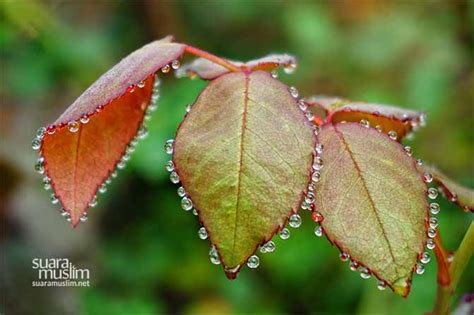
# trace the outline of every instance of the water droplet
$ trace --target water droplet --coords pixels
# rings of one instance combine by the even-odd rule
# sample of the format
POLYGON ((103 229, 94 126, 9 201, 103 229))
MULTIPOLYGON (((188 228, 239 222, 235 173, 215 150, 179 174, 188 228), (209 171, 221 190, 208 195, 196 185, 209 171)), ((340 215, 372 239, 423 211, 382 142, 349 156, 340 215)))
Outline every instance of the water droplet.
POLYGON ((360 266, 359 269, 360 275, 362 279, 369 279, 371 277, 371 273, 370 272, 367 268, 360 266))
POLYGON ((53 125, 48 125, 48 127, 46 129, 47 133, 51 135, 55 133, 56 129, 57 128, 53 125))
POLYGON ((167 162, 165 166, 166 171, 170 172, 174 171, 174 165, 173 160, 172 162, 171 160, 167 162))
POLYGON ((426 243, 426 247, 431 250, 433 250, 434 249, 436 245, 433 239, 429 238, 430 239, 427 239, 426 243))
POLYGON ((260 263, 260 260, 258 256, 257 255, 253 255, 248 259, 247 264, 247 266, 252 269, 254 269, 258 267, 260 263))
POLYGON ((428 228, 427 234, 429 238, 433 238, 436 237, 436 229, 432 228, 428 228))
POLYGON ((170 177, 170 181, 175 184, 178 184, 180 181, 180 179, 178 175, 174 170, 172 173, 171 171, 170 177))
POLYGON ((141 88, 145 87, 145 81, 141 81, 137 83, 137 87, 141 88))
POLYGON ((301 205, 301 208, 304 210, 311 210, 311 205, 306 199, 304 200, 303 201, 301 205))
POLYGON ((41 140, 37 138, 35 138, 32 142, 32 149, 35 150, 39 150, 41 147, 41 140))
POLYGON ((71 222, 72 220, 71 216, 70 215, 65 217, 67 222, 71 222))
POLYGON ((423 179, 425 183, 431 183, 433 179, 432 175, 428 173, 426 173, 423 175, 423 179))
POLYGON ((43 186, 43 187, 45 190, 49 190, 51 187, 51 179, 49 177, 45 176, 45 178, 44 176, 42 180, 43 186))
POLYGON ((179 197, 184 197, 186 194, 184 187, 180 186, 177 190, 177 193, 179 197))
POLYGON ((45 170, 44 165, 44 157, 40 156, 37 160, 34 167, 37 173, 38 172, 40 174, 44 174, 45 170))
POLYGON ((430 204, 430 212, 434 215, 438 214, 440 211, 440 207, 438 203, 433 202, 433 203, 430 204))
POLYGON ((437 198, 438 194, 438 190, 436 188, 430 187, 428 190, 428 197, 433 200, 437 198))
POLYGON ((69 216, 70 216, 69 212, 68 212, 63 208, 61 208, 60 213, 60 215, 64 217, 69 216))
POLYGON ((350 268, 350 270, 355 271, 358 269, 359 265, 356 261, 351 261, 349 266, 350 268))
POLYGON ((425 252, 421 254, 420 261, 422 264, 426 264, 430 262, 431 258, 431 256, 426 252, 425 252))
POLYGON ((323 231, 322 227, 318 224, 315 228, 314 230, 314 234, 318 237, 322 237, 323 235, 323 231))
POLYGON ((89 121, 90 120, 88 116, 86 115, 84 115, 80 118, 80 122, 83 124, 87 124, 89 121))
POLYGON ((301 217, 297 214, 293 214, 289 219, 289 226, 293 228, 299 228, 301 226, 302 222, 302 221, 301 217))
POLYGON ((409 146, 405 146, 404 149, 406 153, 408 156, 412 156, 412 148, 409 146))
POLYGON ((323 161, 321 157, 317 156, 314 159, 313 165, 313 169, 317 171, 322 169, 323 167, 323 161))
POLYGON ((452 263, 454 259, 454 255, 451 253, 450 253, 447 258, 447 261, 450 263, 452 263))
POLYGON ((291 86, 290 88, 289 86, 289 91, 292 97, 297 98, 299 96, 299 92, 298 91, 295 87, 291 86))
POLYGON ((142 125, 138 131, 137 136, 138 139, 142 139, 146 138, 147 134, 148 136, 148 131, 146 127, 142 125))
POLYGON ((212 264, 217 265, 219 265, 221 263, 218 255, 217 250, 214 245, 213 245, 210 250, 209 253, 210 260, 212 264))
POLYGON ((174 146, 174 139, 169 139, 171 140, 167 140, 164 146, 165 152, 167 154, 173 154, 174 146))
POLYGON ((376 125, 375 128, 378 132, 382 132, 383 130, 381 126, 380 125, 376 125))
POLYGON ((192 209, 193 208, 193 204, 190 198, 186 197, 183 197, 181 201, 181 206, 183 210, 188 211, 192 209))
POLYGON ((97 206, 98 202, 97 200, 97 196, 94 196, 94 197, 88 205, 88 206, 92 208, 97 206))
POLYGON ((345 252, 341 252, 339 256, 341 260, 341 261, 345 262, 346 261, 350 258, 349 254, 345 252))
POLYGON ((297 66, 296 63, 289 63, 291 64, 284 65, 283 69, 286 74, 290 74, 294 73, 294 70, 295 72, 297 66))
POLYGON ((190 112, 192 108, 191 104, 189 104, 188 106, 187 104, 186 111, 188 114, 190 112))
POLYGON ((284 240, 288 239, 290 236, 290 232, 287 228, 283 228, 280 233, 280 238, 284 240))
POLYGON ((135 85, 131 84, 133 85, 128 86, 127 90, 126 91, 126 92, 131 93, 133 93, 135 90, 135 85))
POLYGON ((429 225, 430 227, 435 229, 438 225, 438 219, 435 217, 430 217, 429 220, 429 225))
POLYGON ((179 69, 180 65, 181 65, 179 60, 173 60, 171 64, 171 67, 175 70, 179 69))
POLYGON ((82 222, 86 222, 88 220, 88 216, 86 212, 85 212, 81 215, 80 220, 82 222))
POLYGON ((391 130, 391 131, 388 132, 388 134, 389 138, 393 140, 397 140, 397 138, 398 136, 396 131, 391 130))
POLYGON ((158 109, 158 105, 154 102, 151 102, 147 108, 147 111, 151 112, 150 113, 154 112, 158 109))
POLYGON ((298 103, 298 105, 301 111, 303 111, 303 112, 307 110, 308 107, 304 100, 299 100, 298 103))
POLYGON ((321 127, 318 125, 314 125, 314 133, 317 137, 318 136, 321 130, 321 127))
POLYGON ((169 73, 171 69, 170 65, 166 64, 168 65, 164 65, 161 69, 162 73, 169 73))
POLYGON ((312 218, 314 222, 319 223, 323 221, 324 219, 323 215, 320 213, 316 211, 315 210, 312 214, 312 218))
POLYGON ((106 184, 102 184, 99 188, 98 191, 101 193, 105 193, 107 190, 106 184))
POLYGON ((117 164, 117 168, 120 169, 124 169, 126 166, 126 162, 122 160, 120 160, 117 164))
POLYGON ((378 290, 382 291, 386 289, 387 285, 385 281, 381 280, 379 282, 378 280, 377 286, 378 290))
POLYGON ((313 113, 310 111, 306 111, 305 114, 305 116, 308 121, 313 121, 314 117, 313 113))
POLYGON ((121 157, 122 162, 123 161, 126 162, 130 160, 131 156, 130 154, 126 153, 121 157))
POLYGON ((111 177, 109 177, 105 180, 105 184, 108 185, 109 185, 113 182, 112 181, 111 177))
POLYGON ((278 76, 278 71, 275 69, 271 71, 271 76, 276 79, 278 76))
POLYGON ((155 75, 155 80, 153 85, 154 89, 158 89, 159 88, 161 84, 161 80, 159 78, 158 74, 155 75))
POLYGON ((317 154, 322 154, 324 148, 323 144, 318 143, 316 146, 315 150, 317 154))
POLYGON ((312 182, 316 183, 320 181, 321 176, 319 172, 315 171, 312 176, 312 182))
POLYGON ((306 195, 305 199, 306 203, 310 205, 314 203, 315 199, 315 196, 313 192, 309 191, 306 195))
POLYGON ((419 159, 417 159, 416 162, 418 166, 422 166, 423 164, 423 160, 419 159))
POLYGON ((270 240, 262 246, 260 248, 260 252, 263 253, 271 253, 275 251, 276 246, 274 242, 270 240))
POLYGON ((149 121, 150 120, 152 116, 151 117, 151 113, 147 112, 144 116, 144 121, 149 121))
POLYGON ((130 144, 126 147, 125 151, 127 154, 131 154, 135 151, 136 147, 134 145, 130 144))
POLYGON ((206 227, 201 227, 198 231, 198 235, 200 239, 204 240, 208 238, 208 234, 205 228, 206 227))
POLYGON ((80 126, 78 122, 76 121, 72 121, 68 122, 68 130, 73 133, 77 132, 79 130, 79 126, 80 126))
POLYGON ((192 210, 192 214, 196 216, 198 216, 198 213, 196 209, 195 208, 192 210))
POLYGON ((370 124, 368 120, 362 119, 364 120, 360 120, 360 124, 362 127, 369 128, 370 126, 370 124))
POLYGON ((117 171, 113 171, 110 176, 113 178, 116 178, 118 175, 117 171))
POLYGON ((425 271, 425 269, 423 265, 421 264, 417 264, 416 266, 416 270, 415 270, 418 275, 420 275, 424 273, 425 271))
POLYGON ((314 191, 316 188, 316 184, 312 182, 308 185, 308 191, 314 191))
POLYGON ((50 200, 52 204, 58 204, 59 202, 59 200, 54 193, 50 195, 50 200))
POLYGON ((36 139, 37 137, 40 141, 44 136, 45 131, 46 133, 46 129, 45 127, 42 127, 38 128, 38 129, 36 133, 36 139))

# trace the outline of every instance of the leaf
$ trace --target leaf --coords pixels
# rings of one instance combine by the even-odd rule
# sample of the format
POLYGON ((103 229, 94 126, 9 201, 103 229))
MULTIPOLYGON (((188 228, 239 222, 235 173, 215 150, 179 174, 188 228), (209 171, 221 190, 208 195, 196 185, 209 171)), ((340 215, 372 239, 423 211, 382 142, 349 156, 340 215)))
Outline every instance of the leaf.
POLYGON ((315 96, 304 99, 310 107, 314 107, 313 111, 325 111, 326 121, 335 123, 344 121, 349 122, 359 122, 366 119, 372 127, 379 126, 383 132, 395 131, 398 136, 398 140, 400 140, 411 131, 416 129, 425 124, 426 117, 424 113, 388 105, 367 103, 363 102, 355 102, 336 97, 315 96))
POLYGON ((226 74, 212 81, 199 97, 178 129, 174 146, 174 163, 183 185, 199 214, 199 218, 207 230, 211 241, 216 246, 228 278, 235 278, 240 268, 256 250, 258 246, 270 240, 277 231, 282 228, 290 215, 298 210, 303 194, 308 184, 315 138, 310 127, 306 126, 304 114, 298 109, 297 102, 290 94, 287 86, 274 79, 266 72, 259 71, 246 74, 242 72, 226 74))
MULTIPOLYGON (((270 71, 280 66, 284 66, 287 71, 291 71, 296 65, 296 58, 286 54, 273 54, 244 63, 240 61, 235 61, 227 60, 238 67, 246 68, 249 71, 263 70, 270 71)), ((229 70, 204 58, 196 58, 193 62, 184 65, 179 70, 179 76, 198 76, 202 79, 211 80, 223 75, 224 74, 229 73, 229 70)))
POLYGON ((363 127, 355 123, 334 124, 327 124, 323 126, 318 138, 324 149, 321 157, 324 162, 315 196, 317 210, 324 218, 321 224, 329 240, 338 246, 341 251, 349 254, 351 258, 367 268, 381 280, 385 281, 397 294, 408 296, 413 271, 418 255, 423 249, 426 238, 426 223, 428 204, 426 198, 426 186, 416 169, 414 160, 405 153, 401 145, 373 129, 363 127))
POLYGON ((455 203, 459 206, 466 211, 474 212, 474 191, 471 189, 463 186, 454 181, 448 177, 438 169, 436 167, 428 165, 424 165, 418 168, 422 174, 427 173, 432 175, 433 179, 436 183, 443 191, 447 199, 455 203))
POLYGON ((151 43, 132 53, 102 76, 91 86, 47 129, 51 132, 44 133, 40 154, 44 159, 44 167, 56 195, 65 211, 69 213, 72 226, 76 226, 90 203, 94 200, 97 190, 112 173, 124 154, 127 147, 138 133, 153 91, 154 75, 156 71, 182 55, 185 49, 184 45, 171 42, 171 36, 151 43))

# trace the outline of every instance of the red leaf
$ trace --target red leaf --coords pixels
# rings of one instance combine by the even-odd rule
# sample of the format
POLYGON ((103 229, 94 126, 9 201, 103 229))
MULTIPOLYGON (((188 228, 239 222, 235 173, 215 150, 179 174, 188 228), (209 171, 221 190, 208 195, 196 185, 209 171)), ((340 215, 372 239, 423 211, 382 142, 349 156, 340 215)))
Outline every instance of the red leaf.
MULTIPOLYGON (((295 68, 296 64, 296 58, 286 54, 278 55, 280 54, 273 54, 244 63, 240 61, 235 61, 227 60, 231 63, 237 66, 248 70, 249 71, 254 71, 261 70, 270 71, 280 66, 284 66, 288 72, 295 68)), ((207 80, 211 80, 230 72, 227 68, 223 67, 204 58, 196 58, 193 62, 186 64, 180 69, 179 74, 181 76, 187 75, 192 76, 198 76, 203 79, 207 80)))
POLYGON ((184 54, 185 45, 171 42, 171 36, 145 46, 129 55, 100 78, 77 99, 40 138, 42 144, 40 154, 44 160, 44 168, 50 180, 56 196, 65 210, 64 214, 69 214, 73 228, 77 225, 88 206, 94 199, 97 191, 114 170, 124 155, 127 147, 138 133, 153 92, 154 73, 163 67, 169 68, 169 63, 184 54))
POLYGON ((424 113, 388 105, 367 103, 363 102, 354 102, 337 97, 313 96, 304 100, 310 107, 314 107, 313 112, 319 115, 322 110, 325 113, 326 121, 335 123, 344 121, 349 122, 359 122, 365 120, 372 126, 378 126, 383 132, 396 131, 399 141, 409 132, 416 129, 425 123, 425 117, 424 113))

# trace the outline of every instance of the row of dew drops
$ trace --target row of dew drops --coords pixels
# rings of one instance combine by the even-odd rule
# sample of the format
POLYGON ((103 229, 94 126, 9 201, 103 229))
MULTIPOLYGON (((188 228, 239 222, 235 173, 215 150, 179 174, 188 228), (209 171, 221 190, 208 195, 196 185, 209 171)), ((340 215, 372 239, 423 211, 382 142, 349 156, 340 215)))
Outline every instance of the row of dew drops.
MULTIPOLYGON (((159 72, 156 71, 152 94, 144 115, 142 124, 139 129, 136 135, 129 143, 126 147, 124 153, 117 163, 114 171, 110 173, 107 179, 98 187, 97 192, 104 194, 107 190, 107 186, 111 184, 113 179, 118 176, 118 171, 124 169, 127 163, 131 158, 131 154, 134 152, 139 141, 147 137, 148 133, 146 126, 146 122, 150 120, 153 112, 157 111, 160 94, 159 88, 161 84, 159 77, 159 72)), ((45 175, 42 179, 43 188, 49 191, 52 187, 52 181, 45 173, 45 160, 41 153, 42 144, 45 134, 54 135, 59 126, 51 125, 47 127, 42 127, 38 129, 32 143, 32 149, 40 152, 40 155, 35 164, 35 170, 41 175, 45 175)), ((105 106, 101 105, 92 113, 85 114, 77 121, 71 121, 66 124, 69 132, 74 133, 78 132, 82 125, 87 125, 94 114, 99 113, 103 110, 105 106)), ((173 60, 171 64, 167 64, 161 68, 161 73, 169 73, 172 69, 177 70, 180 66, 180 60, 173 60)), ((140 81, 135 85, 130 85, 125 92, 134 93, 137 88, 145 88, 145 81, 140 81)), ((69 223, 71 220, 71 214, 62 207, 60 213, 69 223)), ((51 204, 59 204, 59 199, 54 192, 50 196, 51 204)), ((96 192, 88 207, 93 208, 98 204, 96 192)), ((87 221, 88 217, 87 210, 80 217, 81 222, 87 221)))

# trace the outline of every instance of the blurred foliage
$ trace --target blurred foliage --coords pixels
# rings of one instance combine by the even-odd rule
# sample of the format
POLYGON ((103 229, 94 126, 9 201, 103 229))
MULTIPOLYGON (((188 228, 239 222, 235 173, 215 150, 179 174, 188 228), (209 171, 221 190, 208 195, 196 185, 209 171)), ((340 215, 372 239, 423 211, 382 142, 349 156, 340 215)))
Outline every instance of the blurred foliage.
MULTIPOLYGON (((387 0, 333 1, 257 1, 197 2, 183 1, 60 1, 4 0, 0 2, 1 94, 2 169, 19 176, 5 198, 6 233, 2 233, 2 253, 13 279, 24 279, 32 258, 58 252, 56 244, 79 237, 80 247, 67 244, 66 257, 74 257, 92 270, 92 287, 84 289, 31 289, 28 281, 14 281, 1 288, 3 313, 67 312, 85 314, 216 313, 364 313, 419 314, 430 310, 434 299, 436 266, 431 262, 424 276, 415 276, 411 295, 405 300, 389 292, 377 292, 375 279, 364 281, 338 259, 338 251, 325 240, 314 237, 309 214, 303 213, 304 224, 285 242, 276 237, 276 253, 263 255, 259 270, 243 269, 236 281, 228 281, 220 268, 210 264, 207 255, 209 244, 197 238, 198 223, 195 217, 180 210, 179 201, 163 167, 166 159, 162 146, 166 139, 171 138, 183 116, 186 105, 194 100, 207 82, 164 78, 160 108, 149 124, 150 136, 140 144, 129 165, 91 214, 89 238, 82 239, 86 230, 81 226, 74 231, 61 227, 52 208, 41 203, 47 198, 30 166, 35 158, 28 145, 36 128, 54 120, 86 87, 121 58, 149 41, 171 34, 182 41, 231 59, 246 60, 273 52, 287 52, 298 56, 300 66, 293 76, 280 75, 283 81, 297 86, 303 95, 321 94, 342 96, 350 99, 393 104, 427 111, 429 124, 409 142, 417 156, 432 162, 465 185, 473 187, 473 92, 474 74, 472 66, 474 3, 470 1, 391 2, 387 0), (56 243, 34 241, 38 229, 55 232, 56 243), (37 209, 19 206, 18 198, 29 199, 31 204, 44 208, 39 215, 37 209), (21 295, 27 305, 18 305, 16 293, 21 295), (25 195, 21 185, 33 193, 25 195)), ((448 248, 455 249, 473 216, 443 201, 439 229, 448 248)), ((472 262, 460 284, 459 294, 473 289, 474 270, 472 262)))

